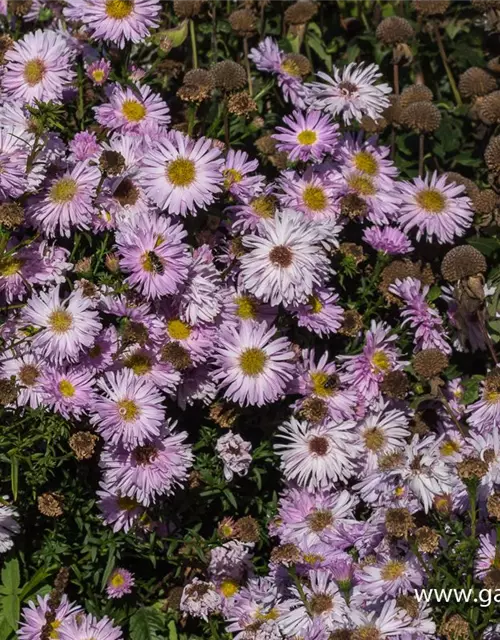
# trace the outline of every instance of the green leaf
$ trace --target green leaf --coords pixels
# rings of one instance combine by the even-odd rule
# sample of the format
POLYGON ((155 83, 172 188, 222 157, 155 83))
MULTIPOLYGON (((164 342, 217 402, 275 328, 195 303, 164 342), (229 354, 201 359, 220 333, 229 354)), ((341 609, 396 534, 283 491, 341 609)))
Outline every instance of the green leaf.
POLYGON ((2 582, 6 592, 10 595, 17 594, 18 589, 20 585, 20 579, 19 564, 17 559, 13 558, 8 562, 6 563, 1 572, 2 582))
POLYGON ((2 610, 3 616, 13 631, 17 631, 18 627, 20 612, 20 600, 17 594, 10 594, 2 598, 2 610))
POLYGON ((466 239, 468 243, 479 251, 486 256, 490 256, 497 251, 500 247, 500 241, 496 238, 491 237, 489 238, 481 237, 477 236, 466 239))
POLYGON ((12 630, 10 625, 5 618, 2 613, 1 617, 0 618, 0 640, 7 640, 12 637, 12 630))
POLYGON ((158 611, 151 607, 139 609, 130 619, 130 636, 131 640, 158 640, 157 632, 160 631, 163 625, 163 615, 158 611))
POLYGON ((169 639, 170 640, 178 640, 178 636, 177 631, 176 624, 174 620, 172 620, 168 623, 169 639))
POLYGON ((18 491, 19 469, 19 463, 18 459, 15 455, 11 455, 10 459, 11 463, 11 487, 14 501, 16 501, 18 496, 18 491))
POLYGON ((104 590, 107 582, 112 572, 115 565, 115 548, 111 547, 109 550, 107 563, 104 571, 101 583, 101 590, 104 590))
MULTIPOLYGON (((52 572, 46 568, 42 567, 36 572, 33 576, 22 588, 20 594, 20 599, 23 601, 27 599, 34 594, 40 590, 40 585, 45 582, 48 577, 52 572)), ((50 589, 50 585, 44 585, 44 587, 50 589)))
POLYGON ((188 35, 188 20, 184 20, 184 21, 174 28, 163 31, 156 34, 160 39, 167 38, 170 42, 173 48, 178 47, 183 44, 186 39, 188 35))

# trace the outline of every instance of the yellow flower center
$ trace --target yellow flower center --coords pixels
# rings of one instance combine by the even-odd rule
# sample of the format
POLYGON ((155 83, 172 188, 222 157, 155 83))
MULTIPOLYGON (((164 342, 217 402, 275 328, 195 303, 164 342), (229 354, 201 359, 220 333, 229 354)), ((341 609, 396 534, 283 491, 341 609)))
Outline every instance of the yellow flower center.
POLYGON ((362 627, 358 627, 355 632, 357 640, 381 640, 382 637, 380 633, 377 628, 372 625, 367 625, 362 627))
POLYGON ((372 365, 376 372, 384 371, 384 372, 390 369, 390 363, 388 357, 384 351, 376 351, 373 355, 371 361, 372 365))
POLYGON ((283 71, 289 75, 296 77, 301 77, 300 69, 297 63, 292 59, 287 59, 282 62, 281 67, 282 71, 283 71))
POLYGON ((126 511, 131 511, 138 507, 139 503, 134 499, 127 496, 122 496, 118 498, 117 502, 120 509, 126 511))
POLYGON ((378 165, 376 160, 373 155, 365 151, 361 151, 356 153, 354 157, 354 164, 357 170, 370 175, 376 175, 378 171, 378 165))
POLYGON ((51 187, 49 197, 55 203, 60 204, 72 201, 78 191, 78 184, 74 179, 67 177, 61 179, 51 187))
POLYGON ((126 119, 131 122, 138 122, 144 118, 147 112, 143 104, 136 100, 132 99, 128 99, 123 102, 122 108, 122 112, 126 119))
POLYGON ((318 137, 316 132, 312 130, 306 129, 297 134, 297 138, 298 142, 302 145, 306 145, 308 146, 314 144, 317 140, 318 137))
POLYGON ((63 380, 61 380, 58 386, 60 393, 65 397, 73 397, 75 394, 75 388, 73 384, 64 378, 63 380))
POLYGON ((244 375, 251 376, 256 376, 261 374, 264 370, 268 356, 262 349, 256 348, 248 348, 240 355, 239 364, 244 375))
POLYGON ((317 562, 322 562, 324 559, 324 557, 318 554, 314 554, 310 553, 308 554, 304 554, 303 557, 304 561, 308 564, 313 565, 317 562))
POLYGON ((426 189, 419 192, 416 197, 416 200, 419 206, 423 208, 427 212, 433 214, 439 214, 445 209, 446 201, 445 197, 437 189, 426 189))
POLYGON ((59 309, 50 313, 48 320, 48 324, 52 331, 56 333, 64 333, 68 331, 71 327, 73 323, 73 319, 71 314, 67 311, 63 309, 59 309))
POLYGON ((269 611, 270 612, 264 613, 259 610, 257 612, 255 617, 259 620, 263 621, 267 621, 274 620, 278 619, 280 614, 279 613, 277 609, 274 608, 269 611))
POLYGON ((374 452, 380 451, 383 447, 385 443, 385 437, 383 431, 377 427, 366 429, 363 433, 363 437, 365 445, 368 449, 374 452))
POLYGON ((185 323, 179 319, 175 319, 169 321, 167 325, 167 330, 170 337, 175 340, 184 340, 188 339, 191 334, 191 328, 185 323))
POLYGON ((404 573, 406 566, 405 562, 391 560, 382 568, 381 575, 382 579, 389 581, 395 580, 401 577, 404 573))
POLYGON ((50 640, 51 639, 57 639, 60 637, 58 632, 57 630, 61 625, 62 624, 60 620, 54 620, 51 624, 51 631, 49 635, 50 640))
POLYGON ((195 163, 189 159, 180 157, 168 163, 166 167, 166 175, 169 181, 176 187, 186 187, 193 183, 196 177, 196 170, 195 163))
POLYGON ((142 267, 146 272, 156 274, 163 275, 165 267, 163 260, 153 251, 147 251, 142 255, 141 259, 142 267))
POLYGON ((265 218, 272 218, 274 214, 276 207, 276 202, 273 198, 266 196, 260 196, 252 200, 251 205, 254 212, 258 217, 265 218))
POLYGON ((394 491, 395 496, 397 497, 401 497, 404 495, 405 491, 404 487, 396 487, 396 489, 394 491))
POLYGON ((248 296, 240 296, 235 299, 236 306, 237 304, 236 315, 240 318, 246 320, 253 320, 257 318, 258 310, 258 304, 256 300, 248 296))
POLYGON ((128 368, 132 370, 135 374, 140 376, 149 373, 152 369, 152 364, 151 360, 147 354, 141 353, 134 353, 127 357, 124 361, 124 365, 128 368))
POLYGON ((223 595, 227 598, 234 596, 239 590, 239 584, 234 581, 228 579, 221 582, 220 589, 223 595))
POLYGON ((140 411, 136 403, 131 400, 125 399, 117 403, 120 416, 121 416, 124 421, 133 421, 140 415, 140 411))
POLYGON ((375 194, 376 190, 374 185, 371 179, 365 176, 361 175, 353 175, 348 178, 348 183, 349 187, 357 193, 364 196, 370 196, 375 194))
POLYGON ((488 391, 484 394, 484 398, 488 403, 492 404, 497 403, 500 401, 500 392, 496 391, 488 391))
POLYGON ((457 442, 452 440, 448 440, 442 444, 440 448, 440 453, 444 456, 450 456, 460 451, 460 444, 457 442))
POLYGON ((331 396, 333 391, 326 386, 326 383, 329 381, 330 377, 327 373, 323 372, 314 372, 310 374, 314 394, 319 396, 326 397, 331 396))
POLYGON ((92 72, 92 75, 93 79, 96 83, 100 83, 104 81, 105 75, 104 71, 101 69, 97 69, 92 72))
POLYGON ((45 65, 42 60, 38 59, 32 59, 27 62, 24 66, 23 74, 24 78, 28 85, 33 86, 41 82, 45 74, 45 65))
POLYGON ((13 256, 7 256, 0 260, 0 276, 5 277, 13 276, 19 272, 25 262, 13 256))
POLYGON ((105 10, 107 15, 111 18, 119 20, 123 19, 127 17, 131 14, 133 10, 134 4, 133 0, 106 0, 105 10))
POLYGON ((122 574, 118 573, 116 573, 111 579, 111 585, 116 588, 122 587, 125 583, 125 579, 122 574))
POLYGON ((225 179, 224 181, 224 185, 227 190, 232 184, 241 182, 243 176, 240 172, 235 169, 225 169, 224 172, 225 179))
POLYGON ((310 209, 314 211, 323 211, 328 203, 327 197, 324 191, 321 187, 309 185, 303 191, 302 197, 305 205, 310 209))
POLYGON ((323 306, 318 296, 311 295, 310 297, 309 295, 308 303, 311 308, 311 313, 316 314, 321 312, 323 308, 323 306))

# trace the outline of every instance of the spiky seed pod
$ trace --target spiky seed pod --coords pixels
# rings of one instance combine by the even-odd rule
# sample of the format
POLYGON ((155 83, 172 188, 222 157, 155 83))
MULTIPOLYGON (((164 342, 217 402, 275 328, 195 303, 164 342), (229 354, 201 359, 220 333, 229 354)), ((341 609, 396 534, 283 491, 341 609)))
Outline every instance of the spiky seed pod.
POLYGON ((471 197, 474 210, 481 216, 492 216, 498 207, 499 201, 498 195, 492 189, 488 189, 479 191, 471 197))
POLYGON ((470 245, 460 245, 447 252, 442 261, 441 266, 441 272, 444 279, 453 283, 468 277, 478 275, 486 272, 487 266, 484 256, 476 249, 470 245))
POLYGON ((432 102, 433 94, 430 88, 422 84, 417 84, 413 85, 410 85, 404 88, 401 94, 399 102, 400 109, 403 110, 407 108, 411 104, 418 102, 432 102))
POLYGON ((234 32, 241 37, 248 37, 257 32, 257 23, 258 25, 257 17, 251 10, 244 8, 243 9, 239 9, 232 12, 229 17, 229 22, 234 32))
POLYGON ((454 614, 449 618, 442 621, 439 631, 447 640, 468 640, 470 637, 469 624, 463 617, 458 614, 454 614))
POLYGON ((178 91, 177 94, 183 101, 199 103, 209 98, 215 86, 214 79, 212 73, 203 69, 194 69, 187 72, 183 79, 183 84, 178 91))
POLYGON ((228 101, 228 111, 233 114, 242 117, 247 117, 258 109, 257 104, 245 90, 231 95, 228 101))
POLYGON ((8 50, 12 48, 14 44, 14 40, 10 36, 5 34, 0 36, 0 64, 3 64, 5 61, 5 55, 8 50))
POLYGON ((161 351, 161 360, 165 362, 169 362, 175 369, 181 371, 187 369, 193 365, 188 351, 181 345, 175 342, 165 344, 161 351))
POLYGON ((488 473, 489 467, 486 462, 478 457, 468 456, 463 459, 462 461, 457 464, 457 472, 459 477, 463 480, 480 480, 488 473))
POLYGON ((22 225, 24 221, 24 210, 19 204, 15 203, 5 203, 0 206, 0 224, 8 229, 12 229, 18 227, 22 225))
POLYGON ((457 172, 447 172, 445 175, 447 184, 455 184, 464 186, 466 195, 472 198, 479 190, 477 186, 473 181, 457 172))
POLYGON ((387 120, 383 116, 375 120, 370 117, 365 115, 366 116, 362 116, 360 123, 362 128, 366 133, 371 134, 381 133, 387 126, 388 124, 387 120))
POLYGON ((385 518, 385 525, 388 533, 393 537, 407 539, 409 534, 415 526, 415 522, 410 512, 405 508, 391 508, 387 510, 385 518))
POLYGON ((235 534, 235 538, 246 543, 254 543, 258 541, 260 536, 260 531, 258 522, 252 516, 247 516, 237 520, 234 526, 235 534))
POLYGON ((415 533, 416 542, 419 550, 424 553, 434 553, 438 549, 440 540, 441 538, 439 534, 428 526, 424 526, 417 529, 415 533))
POLYGON ((425 349, 415 354, 412 361, 414 372, 426 379, 431 379, 440 375, 447 367, 449 362, 448 357, 444 353, 437 349, 425 349))
POLYGON ((486 95, 495 90, 496 86, 497 86, 495 78, 489 73, 483 69, 478 67, 471 67, 460 75, 458 87, 462 96, 466 98, 471 98, 486 95))
POLYGON ((102 171, 106 172, 108 175, 113 176, 119 175, 123 170, 125 166, 125 159, 121 153, 113 150, 106 150, 103 151, 99 160, 99 165, 102 171))
POLYGON ((439 15, 444 14, 450 4, 450 0, 414 0, 414 4, 416 11, 420 14, 424 16, 439 15))
POLYGON ((299 415, 305 419, 313 423, 321 423, 328 415, 328 407, 325 401, 320 398, 311 397, 305 399, 299 411, 299 415))
POLYGON ((31 9, 33 4, 32 0, 8 0, 8 8, 10 12, 17 16, 22 17, 26 15, 31 9))
POLYGON ((311 63, 306 57, 301 54, 295 54, 291 53, 284 56, 282 65, 284 69, 288 71, 292 75, 303 77, 305 77, 311 73, 312 69, 311 63))
POLYGON ((55 518, 60 517, 63 513, 63 497, 59 493, 53 492, 46 492, 38 497, 37 504, 39 512, 48 517, 55 518))
POLYGON ((301 0, 294 3, 287 8, 284 14, 285 23, 293 25, 300 25, 305 24, 314 17, 318 10, 318 7, 316 3, 305 0, 301 0))
POLYGON ((245 70, 243 66, 231 60, 225 60, 215 64, 211 71, 214 81, 216 87, 226 92, 236 91, 245 86, 247 79, 245 70))
POLYGON ((363 326, 363 320, 361 314, 353 309, 349 309, 344 313, 344 317, 342 325, 339 330, 339 333, 346 336, 353 337, 357 335, 363 326))
POLYGON ((265 155, 272 155, 276 150, 276 140, 270 135, 262 136, 256 140, 255 145, 259 152, 265 155))
POLYGON ((97 435, 85 431, 81 431, 72 435, 69 440, 69 445, 78 460, 90 459, 93 455, 95 450, 95 447, 99 439, 97 435))
POLYGON ((401 123, 405 126, 419 133, 432 133, 439 128, 441 121, 441 115, 437 106, 429 102, 416 102, 411 104, 403 110, 401 117, 401 123))
POLYGON ((409 387, 408 379, 406 375, 403 371, 396 370, 387 372, 384 377, 380 387, 382 394, 395 399, 404 399, 408 391, 409 387))
POLYGON ((500 122, 500 91, 497 90, 484 97, 478 106, 477 113, 482 122, 488 125, 496 124, 500 122))
POLYGON ((174 0, 173 5, 174 14, 181 18, 192 18, 199 14, 204 0, 174 0))
POLYGON ((500 174, 500 136, 496 136, 491 138, 486 149, 484 156, 485 161, 487 166, 490 171, 496 174, 500 174))
POLYGON ((340 199, 340 207, 342 215, 349 217, 351 219, 364 218, 368 210, 368 206, 364 200, 355 193, 351 193, 344 196, 340 199))
POLYGON ((376 30, 376 36, 378 40, 387 45, 393 46, 402 43, 407 43, 411 41, 415 34, 412 26, 406 19, 396 16, 391 16, 381 21, 376 30))

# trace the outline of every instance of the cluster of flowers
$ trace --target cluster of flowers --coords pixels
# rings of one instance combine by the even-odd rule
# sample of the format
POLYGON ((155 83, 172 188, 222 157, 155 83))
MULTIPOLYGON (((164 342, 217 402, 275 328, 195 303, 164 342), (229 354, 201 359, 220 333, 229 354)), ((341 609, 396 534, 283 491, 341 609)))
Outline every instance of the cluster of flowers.
MULTIPOLYGON (((466 319, 456 291, 466 296, 473 282, 481 298, 491 292, 479 282, 485 268, 476 254, 450 257, 452 286, 437 292, 450 311, 444 319, 427 299, 430 281, 420 263, 395 259, 386 270, 386 297, 413 338, 413 372, 434 384, 435 398, 413 410, 403 371, 408 365, 393 328, 381 320, 362 333, 353 311, 340 304, 333 266, 346 225, 358 224, 364 244, 384 261, 414 253, 415 242, 451 244, 472 226, 473 212, 463 186, 436 174, 401 182, 388 149, 353 132, 341 132, 335 117, 346 125, 366 115, 376 119, 388 104, 389 86, 380 83, 377 67, 352 65, 310 84, 302 83, 299 66, 268 38, 250 55, 258 68, 276 74, 285 98, 297 107, 273 134, 279 151, 287 154, 290 166, 271 182, 258 172, 258 161, 206 138, 194 139, 170 127, 169 105, 136 75, 128 86, 108 83, 111 64, 77 35, 60 27, 26 35, 7 51, 1 76, 0 147, 0 220, 14 229, 0 256, 0 293, 10 313, 2 328, 1 378, 16 381, 15 407, 44 407, 86 425, 102 438, 100 507, 105 524, 126 532, 145 524, 162 532, 165 524, 144 518, 150 508, 184 484, 194 458, 186 435, 168 415, 167 403, 211 405, 217 396, 237 405, 263 407, 291 395, 290 416, 279 428, 275 444, 286 486, 269 533, 277 539, 266 578, 254 575, 251 543, 235 539, 232 521, 221 524, 221 536, 230 539, 212 550, 205 581, 197 577, 184 587, 180 610, 200 618, 221 613, 235 638, 326 640, 343 631, 357 633, 356 638, 432 638, 436 631, 429 609, 410 597, 426 580, 426 559, 439 550, 440 538, 430 527, 416 525, 415 514, 433 509, 462 513, 468 508, 467 478, 482 469, 478 498, 484 515, 499 478, 500 379, 494 370, 486 379, 480 400, 465 408, 461 380, 438 384, 452 349, 487 348, 478 308, 471 308, 466 319), (58 134, 33 130, 29 105, 72 100, 77 56, 82 56, 90 79, 106 88, 105 101, 94 108, 95 120, 108 134, 100 139, 88 129, 77 134, 66 144, 58 134), (123 274, 121 286, 97 285, 74 274, 91 273, 92 261, 74 265, 64 239, 78 232, 114 234, 114 248, 105 258, 110 274, 123 274), (360 353, 331 356, 326 348, 300 348, 286 335, 297 327, 324 341, 340 331, 363 344, 360 353), (228 201, 223 223, 196 243, 187 232, 187 223, 222 198, 228 201), (433 408, 439 418, 432 432, 417 429, 422 407, 433 408)), ((153 0, 68 0, 63 17, 81 21, 88 36, 123 47, 127 41, 141 42, 155 24, 161 5, 153 0)), ((107 617, 99 621, 64 599, 53 623, 61 640, 117 640, 123 634, 107 617)), ((249 471, 251 444, 230 430, 215 445, 228 481, 249 471)), ((41 598, 26 609, 20 638, 36 640, 45 624, 48 601, 41 598)), ((484 579, 495 561, 495 533, 485 529, 477 562, 477 577, 484 579)), ((127 593, 134 579, 125 572, 112 579, 109 594, 127 593)))

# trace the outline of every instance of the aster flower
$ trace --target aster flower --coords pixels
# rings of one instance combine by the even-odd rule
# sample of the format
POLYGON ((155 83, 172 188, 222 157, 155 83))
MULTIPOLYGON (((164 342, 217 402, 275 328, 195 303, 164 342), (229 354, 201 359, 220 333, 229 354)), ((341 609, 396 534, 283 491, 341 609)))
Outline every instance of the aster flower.
MULTIPOLYGON (((416 627, 421 625, 414 620, 402 609, 397 606, 395 599, 386 601, 380 610, 370 611, 352 607, 350 613, 351 620, 361 635, 377 637, 376 635, 387 638, 392 637, 411 638, 418 630, 416 627)), ((436 630, 433 622, 429 619, 423 626, 426 634, 434 634, 436 630)))
POLYGON ((313 223, 293 211, 283 211, 275 215, 274 219, 262 221, 261 235, 248 235, 243 238, 243 244, 251 250, 241 258, 241 280, 247 290, 258 298, 273 305, 283 302, 287 304, 306 302, 308 297, 313 293, 314 286, 321 285, 329 272, 329 262, 321 249, 320 244, 323 238, 321 233, 313 223))
POLYGON ((177 368, 177 364, 182 365, 179 369, 186 369, 193 363, 204 363, 213 352, 216 338, 216 328, 212 325, 191 325, 180 318, 179 315, 175 315, 169 310, 168 317, 166 321, 166 342, 163 347, 162 354, 162 360, 170 363, 177 368), (182 363, 187 357, 188 363, 185 367, 182 363), (171 345, 174 345, 173 350, 171 345))
POLYGON ((341 70, 334 66, 331 77, 323 72, 318 72, 317 76, 325 82, 315 82, 307 85, 310 92, 308 102, 312 108, 328 111, 335 116, 340 114, 347 125, 353 120, 360 121, 363 115, 367 115, 375 120, 380 117, 381 113, 390 103, 386 96, 392 91, 387 83, 376 83, 382 76, 378 66, 374 64, 369 65, 350 63, 341 70))
POLYGON ((269 185, 264 188, 263 192, 254 197, 243 198, 236 205, 225 208, 225 212, 230 215, 232 223, 232 228, 235 232, 244 231, 255 231, 260 225, 262 220, 273 218, 277 207, 277 200, 274 194, 274 189, 272 185, 269 185))
POLYGON ((252 569, 251 564, 252 553, 249 545, 236 540, 231 540, 223 545, 212 549, 210 553, 210 559, 208 567, 208 572, 211 578, 215 583, 219 583, 223 580, 229 578, 237 582, 241 581, 245 574, 251 573, 252 569))
POLYGON ((394 188, 394 180, 398 175, 398 170, 390 158, 390 147, 378 145, 376 137, 372 137, 365 140, 362 133, 355 135, 349 134, 345 135, 339 148, 339 161, 342 167, 342 171, 347 174, 355 172, 368 177, 387 190, 394 188))
POLYGON ((500 371, 497 369, 493 369, 482 382, 480 396, 479 400, 467 406, 468 420, 469 424, 481 432, 486 432, 497 428, 500 424, 500 371))
POLYGON ((185 612, 192 616, 208 620, 209 615, 219 610, 221 604, 221 600, 220 596, 217 592, 213 583, 200 580, 199 578, 194 578, 191 582, 184 587, 180 603, 180 610, 185 612))
POLYGON ((398 223, 405 232, 415 229, 417 241, 424 237, 429 242, 434 237, 439 244, 452 243, 454 238, 463 236, 472 223, 473 215, 470 199, 463 195, 465 187, 449 181, 445 175, 438 176, 437 171, 423 179, 419 177, 414 178, 412 182, 403 182, 399 185, 402 198, 402 203, 398 223))
POLYGON ((479 536, 479 546, 476 557, 474 567, 474 575, 480 580, 484 580, 490 569, 498 563, 497 558, 497 535, 495 530, 479 536))
POLYGON ((222 461, 224 466, 224 476, 228 482, 233 479, 235 473, 241 476, 246 476, 252 460, 251 449, 251 443, 245 440, 239 435, 230 431, 218 439, 215 448, 218 455, 222 461))
POLYGON ((62 415, 66 419, 73 417, 79 419, 86 412, 93 400, 94 395, 93 386, 94 377, 92 373, 79 367, 64 369, 59 368, 55 369, 51 368, 44 372, 41 382, 42 391, 45 404, 62 415))
POLYGON ((248 636, 247 631, 252 634, 257 627, 259 635, 262 640, 272 640, 279 637, 280 632, 277 624, 277 620, 284 609, 279 599, 275 582, 269 578, 251 578, 243 588, 232 599, 224 613, 226 619, 228 623, 227 631, 234 634, 234 640, 244 640, 248 636))
POLYGON ((196 209, 205 208, 213 202, 217 193, 222 189, 222 171, 223 161, 219 150, 213 147, 210 141, 202 137, 195 141, 174 130, 169 138, 164 138, 145 156, 143 170, 141 175, 142 183, 148 195, 157 205, 171 214, 179 214, 184 216, 188 213, 195 213, 196 209))
POLYGON ((129 369, 137 376, 153 383, 164 393, 172 394, 176 389, 180 381, 180 373, 174 369, 170 363, 161 361, 158 350, 146 347, 131 347, 124 351, 123 355, 120 359, 120 364, 129 369))
POLYGON ((97 122, 110 129, 117 130, 122 133, 132 133, 142 135, 149 133, 156 133, 166 127, 170 121, 169 108, 159 95, 155 93, 146 85, 138 85, 133 88, 128 87, 124 88, 116 84, 109 98, 109 102, 94 108, 97 122))
POLYGON ((263 189, 264 183, 264 179, 262 175, 251 175, 259 166, 258 160, 249 160, 248 153, 241 151, 236 151, 229 149, 222 171, 224 178, 224 185, 230 194, 238 198, 243 198, 257 195, 263 189))
POLYGON ((106 589, 106 593, 109 598, 115 599, 122 598, 125 594, 130 594, 135 583, 134 574, 127 570, 122 568, 117 568, 112 573, 108 579, 106 589))
POLYGON ((60 300, 59 285, 48 291, 33 295, 28 301, 22 313, 22 318, 25 324, 29 324, 40 330, 32 339, 33 347, 40 350, 45 356, 56 363, 66 360, 73 362, 77 360, 82 349, 91 347, 101 327, 98 317, 98 313, 92 309, 92 301, 84 297, 80 291, 75 291, 65 300, 60 300))
POLYGON ((112 527, 113 532, 117 532, 122 530, 126 533, 138 522, 145 512, 145 508, 135 500, 126 496, 122 496, 119 491, 117 492, 101 484, 101 490, 97 491, 97 495, 99 499, 98 504, 100 510, 105 524, 112 527))
MULTIPOLYGON (((22 621, 18 633, 19 640, 39 640, 41 632, 47 622, 46 618, 46 614, 49 610, 49 594, 43 597, 39 595, 35 600, 30 600, 27 607, 24 607, 21 612, 22 621)), ((68 601, 67 596, 63 595, 60 603, 55 612, 55 618, 52 624, 52 634, 58 634, 58 630, 66 623, 72 620, 75 615, 81 613, 81 607, 68 601)))
POLYGON ((95 425, 106 441, 115 444, 121 444, 128 449, 144 444, 148 438, 158 436, 160 432, 160 426, 164 417, 164 411, 162 405, 162 398, 156 387, 150 382, 136 377, 131 370, 127 369, 116 373, 108 372, 103 380, 99 380, 97 384, 105 395, 100 397, 94 402, 91 423, 95 425))
POLYGON ((349 479, 354 473, 354 462, 360 453, 353 430, 356 424, 352 421, 346 421, 337 425, 332 422, 325 422, 318 426, 312 426, 293 417, 289 421, 280 426, 278 430, 279 443, 275 445, 275 450, 281 458, 281 468, 286 478, 290 481, 295 481, 300 486, 311 490, 326 488, 336 481, 349 479))
POLYGON ((17 138, 16 133, 0 129, 0 198, 3 200, 9 198, 17 198, 24 192, 27 187, 26 172, 26 164, 28 156, 28 152, 17 138))
POLYGON ((189 270, 189 274, 184 285, 179 304, 180 316, 192 325, 214 322, 221 312, 223 307, 223 290, 220 276, 215 266, 213 254, 209 246, 205 244, 195 249, 193 253, 193 259, 189 270))
POLYGON ((5 501, 6 497, 4 497, 0 505, 0 553, 5 553, 14 547, 13 536, 19 533, 21 529, 17 521, 19 514, 16 509, 5 501))
POLYGON ((101 148, 97 141, 96 135, 87 131, 83 131, 75 134, 75 135, 69 144, 69 149, 71 153, 70 157, 77 162, 82 162, 96 157, 101 150, 101 148))
POLYGON ((271 306, 260 302, 257 298, 242 291, 228 289, 225 296, 223 312, 223 320, 224 324, 238 325, 243 322, 266 322, 270 327, 276 318, 277 310, 271 306))
POLYGON ((317 287, 306 302, 289 308, 290 313, 297 319, 297 323, 299 327, 303 327, 321 337, 336 333, 342 325, 344 315, 344 311, 337 303, 339 296, 332 288, 322 287, 317 287))
POLYGON ((341 212, 352 218, 366 218, 375 225, 387 225, 398 217, 400 213, 401 197, 395 182, 390 187, 365 172, 344 168, 342 175, 343 182, 339 192, 341 212))
POLYGON ((405 446, 406 442, 406 438, 411 434, 408 429, 409 423, 408 415, 398 409, 389 409, 389 404, 384 404, 379 409, 368 413, 358 425, 360 443, 369 456, 376 455, 383 455, 391 451, 397 450, 405 446))
POLYGON ((2 373, 1 377, 9 379, 14 375, 18 388, 17 403, 21 406, 28 406, 34 409, 44 403, 44 399, 41 385, 43 360, 38 354, 32 353, 17 354, 16 352, 5 352, 5 360, 0 360, 0 364, 2 373))
POLYGON ((65 37, 53 31, 40 29, 32 33, 27 34, 5 53, 6 68, 1 80, 2 89, 9 98, 30 104, 37 100, 44 102, 52 101, 60 102, 65 88, 69 86, 75 77, 75 73, 71 68, 74 55, 65 37))
POLYGON ((95 640, 123 640, 123 635, 121 629, 115 626, 111 620, 106 616, 100 620, 91 615, 84 615, 82 614, 68 619, 58 632, 61 640, 95 640))
POLYGON ((277 183, 280 189, 276 195, 282 207, 293 209, 304 213, 306 217, 312 220, 336 220, 340 212, 338 184, 330 178, 336 174, 316 173, 309 167, 302 175, 292 172, 283 172, 277 183))
POLYGON ((338 142, 338 125, 334 124, 329 117, 318 111, 301 112, 296 110, 291 115, 283 117, 283 122, 286 126, 277 127, 273 137, 278 141, 277 150, 286 152, 291 161, 300 160, 306 162, 310 160, 318 162, 327 154, 333 156, 338 142))
POLYGON ((102 86, 107 80, 109 76, 112 66, 109 60, 102 58, 93 62, 85 65, 85 70, 87 75, 95 86, 102 86))
POLYGON ((158 26, 158 17, 161 10, 161 6, 158 0, 92 0, 68 0, 64 12, 65 16, 71 20, 81 20, 91 32, 93 38, 112 42, 123 49, 128 41, 138 43, 144 40, 149 34, 151 28, 158 26))
POLYGON ((82 354, 79 365, 95 373, 100 373, 107 370, 113 364, 114 358, 119 346, 117 332, 114 326, 109 326, 104 329, 96 338, 92 347, 82 354))
POLYGON ((391 255, 401 255, 413 252, 413 247, 411 242, 407 236, 403 232, 396 228, 388 226, 374 226, 370 228, 366 228, 363 232, 363 240, 375 250, 391 255))
POLYGON ((213 376, 222 388, 226 388, 225 396, 242 405, 255 405, 259 406, 275 401, 284 393, 286 384, 293 376, 294 366, 289 362, 295 357, 290 348, 290 342, 285 338, 272 339, 276 331, 265 323, 246 323, 237 328, 228 326, 219 336, 219 342, 215 352, 216 368, 213 376))
POLYGON ((36 226, 42 229, 46 235, 53 236, 57 233, 69 237, 72 226, 82 229, 88 229, 93 212, 92 199, 100 177, 100 173, 97 167, 91 166, 85 161, 77 164, 59 177, 52 180, 45 194, 40 197, 36 196, 31 199, 28 212, 36 226))
POLYGON ((386 557, 374 564, 368 564, 362 567, 363 568, 355 573, 360 582, 356 589, 366 597, 378 599, 378 598, 385 599, 414 591, 415 587, 420 587, 423 583, 423 577, 422 570, 417 560, 414 556, 410 555, 405 558, 386 557))

